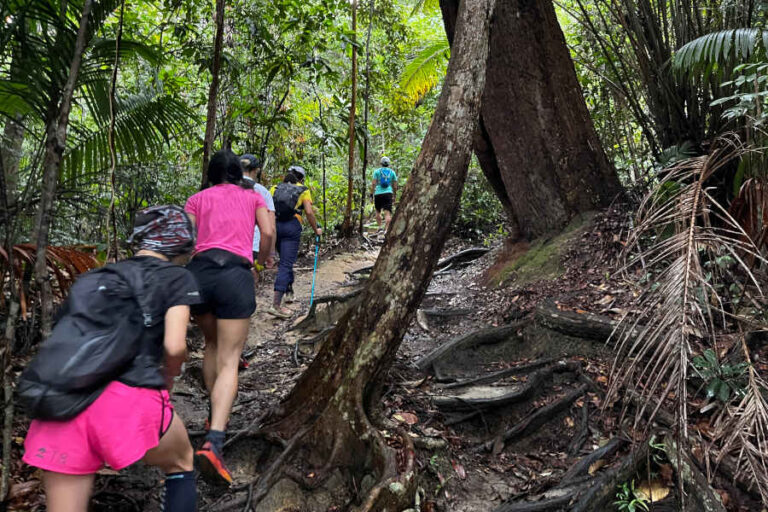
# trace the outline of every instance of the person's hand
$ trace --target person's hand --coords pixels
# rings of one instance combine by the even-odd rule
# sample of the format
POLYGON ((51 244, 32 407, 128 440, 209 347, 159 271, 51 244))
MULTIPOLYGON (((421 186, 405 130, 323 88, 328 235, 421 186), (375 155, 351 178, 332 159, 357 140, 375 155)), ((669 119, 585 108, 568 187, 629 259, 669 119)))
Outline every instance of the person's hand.
POLYGON ((255 267, 251 269, 254 280, 254 284, 258 284, 259 282, 259 273, 256 269, 255 267))
POLYGON ((315 232, 317 236, 321 236, 323 231, 322 228, 318 227, 315 230, 315 232))
POLYGON ((265 265, 267 269, 273 269, 275 266, 275 257, 270 255, 267 259, 265 263, 265 265))

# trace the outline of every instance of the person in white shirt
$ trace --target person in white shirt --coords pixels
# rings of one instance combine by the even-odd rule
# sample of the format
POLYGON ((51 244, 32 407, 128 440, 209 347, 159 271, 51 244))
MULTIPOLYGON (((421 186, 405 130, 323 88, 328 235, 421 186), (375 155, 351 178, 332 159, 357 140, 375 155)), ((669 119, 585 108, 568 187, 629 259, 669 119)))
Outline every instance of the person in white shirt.
MULTIPOLYGON (((250 186, 264 198, 269 212, 273 228, 275 227, 275 208, 273 199, 268 189, 260 183, 262 176, 262 165, 259 159, 251 154, 243 154, 240 158, 244 176, 243 180, 244 184, 250 186)), ((258 257, 260 238, 260 232, 258 226, 255 226, 254 231, 253 252, 254 262, 258 257)), ((272 251, 266 261, 267 268, 273 268, 275 260, 275 248, 273 243, 272 251)))

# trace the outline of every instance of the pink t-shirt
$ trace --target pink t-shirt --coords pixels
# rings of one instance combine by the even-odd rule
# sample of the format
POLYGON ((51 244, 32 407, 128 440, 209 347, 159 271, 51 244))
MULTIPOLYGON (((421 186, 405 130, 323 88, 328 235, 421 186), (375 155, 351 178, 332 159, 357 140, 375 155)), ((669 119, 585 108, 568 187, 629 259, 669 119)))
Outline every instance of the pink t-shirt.
POLYGON ((229 251, 253 261, 252 248, 257 208, 266 208, 266 204, 261 195, 252 190, 246 190, 239 186, 225 183, 213 186, 195 194, 186 201, 185 210, 196 217, 197 237, 195 253, 215 248, 229 251))

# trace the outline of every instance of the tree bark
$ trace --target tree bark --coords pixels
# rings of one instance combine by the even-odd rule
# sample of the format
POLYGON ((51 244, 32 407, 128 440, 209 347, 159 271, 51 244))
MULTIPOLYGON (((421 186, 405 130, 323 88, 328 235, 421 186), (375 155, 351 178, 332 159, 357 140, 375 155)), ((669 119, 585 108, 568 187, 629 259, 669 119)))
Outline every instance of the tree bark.
POLYGON ((46 263, 53 206, 62 158, 66 145, 67 131, 73 95, 85 47, 90 13, 94 0, 85 0, 67 80, 60 95, 52 95, 47 118, 45 149, 43 164, 43 178, 41 198, 36 218, 37 243, 35 269, 36 283, 39 288, 41 307, 41 328, 43 337, 47 337, 51 330, 53 303, 52 292, 46 263))
POLYGON ((212 76, 208 97, 206 127, 204 138, 204 142, 202 164, 202 178, 201 185, 203 189, 208 185, 207 170, 209 160, 212 152, 212 148, 215 136, 217 101, 223 41, 224 23, 224 0, 216 0, 215 28, 214 52, 211 72, 212 76))
MULTIPOLYGON (((379 432, 371 423, 369 413, 376 405, 375 388, 389 369, 406 331, 426 290, 456 213, 471 154, 472 139, 476 129, 488 50, 488 27, 494 0, 464 0, 459 15, 456 42, 438 105, 391 226, 391 235, 387 238, 359 303, 342 317, 323 345, 315 359, 268 423, 266 429, 290 438, 308 424, 313 425, 305 441, 315 459, 331 460, 334 465, 359 471, 373 471, 380 481, 363 510, 381 510, 381 500, 393 499, 390 491, 413 483, 412 474, 398 475, 390 451, 379 432)), ((391 504, 389 510, 400 510, 391 504)))
POLYGON ((341 235, 345 237, 351 236, 353 231, 352 220, 352 208, 354 184, 355 140, 355 121, 357 90, 357 59, 356 36, 357 0, 351 0, 352 20, 352 67, 351 101, 349 113, 349 138, 348 171, 348 182, 346 204, 345 212, 341 231, 341 235))
MULTIPOLYGON (((577 213, 607 206, 621 190, 616 174, 603 151, 586 107, 565 40, 557 20, 551 0, 511 0, 499 3, 490 28, 490 52, 480 120, 480 129, 476 136, 474 147, 483 171, 512 219, 512 234, 529 239, 562 229, 577 213)), ((454 29, 459 0, 440 0, 448 41, 453 39, 454 29)))

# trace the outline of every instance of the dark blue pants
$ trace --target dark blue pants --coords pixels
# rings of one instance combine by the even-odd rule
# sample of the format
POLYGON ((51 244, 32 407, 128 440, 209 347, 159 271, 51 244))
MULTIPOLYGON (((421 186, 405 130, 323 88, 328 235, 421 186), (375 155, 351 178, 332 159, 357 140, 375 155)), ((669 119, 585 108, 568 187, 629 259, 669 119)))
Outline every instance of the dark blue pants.
POLYGON ((276 248, 279 253, 280 257, 276 279, 275 278, 274 290, 284 293, 291 287, 294 281, 294 275, 293 268, 297 259, 302 229, 302 225, 296 217, 288 221, 277 221, 276 226, 277 235, 276 242, 276 248))

